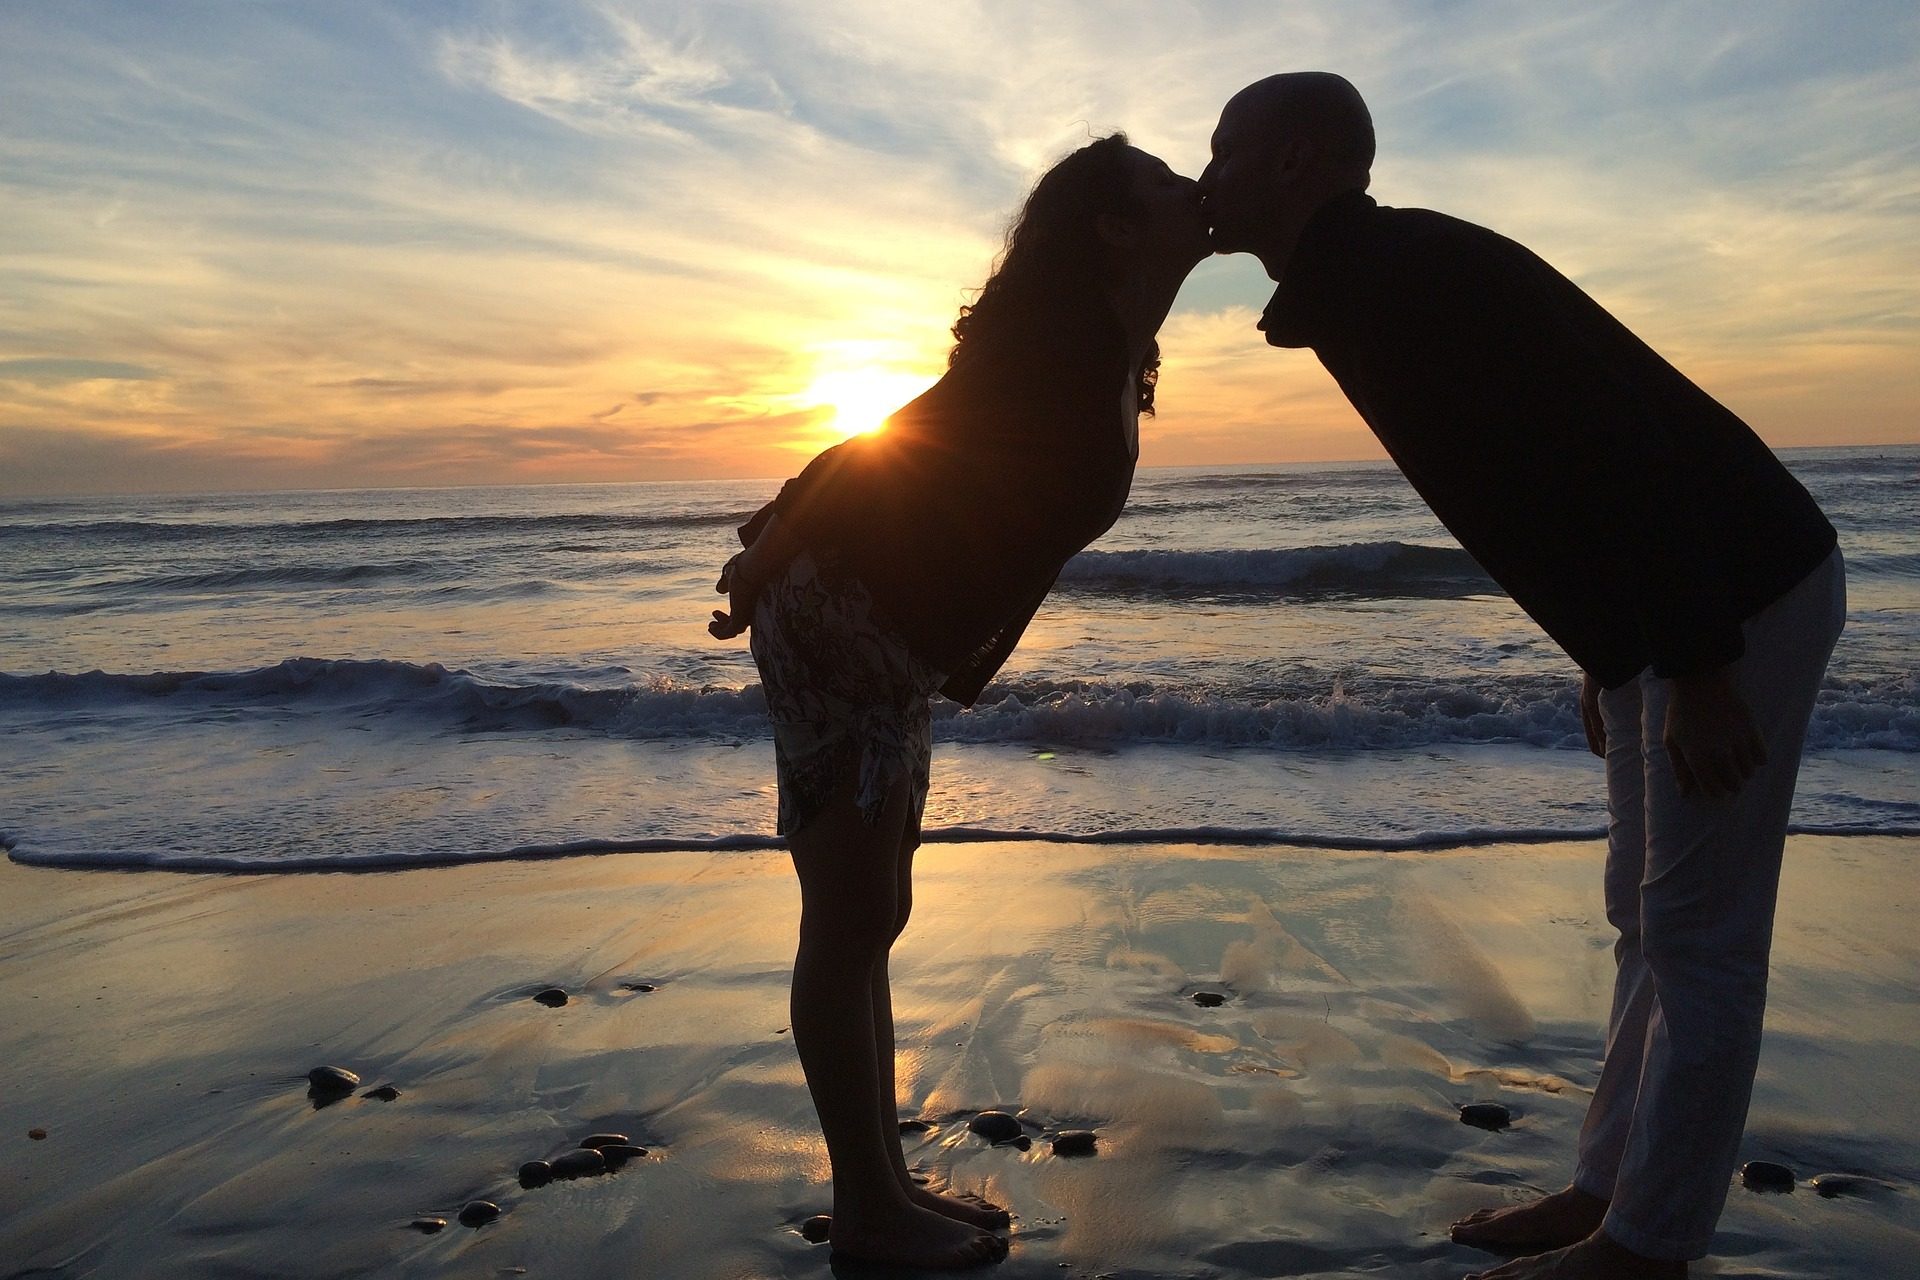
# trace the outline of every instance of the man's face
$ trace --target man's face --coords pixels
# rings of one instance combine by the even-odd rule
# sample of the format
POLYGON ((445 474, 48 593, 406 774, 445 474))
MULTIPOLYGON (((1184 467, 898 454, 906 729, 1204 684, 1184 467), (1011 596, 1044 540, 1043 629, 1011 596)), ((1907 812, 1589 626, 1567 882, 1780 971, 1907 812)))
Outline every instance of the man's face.
POLYGON ((1283 196, 1279 181, 1279 141, 1258 127, 1244 103, 1229 102, 1211 139, 1211 157, 1198 182, 1215 252, 1228 253, 1253 250, 1280 207, 1283 196))

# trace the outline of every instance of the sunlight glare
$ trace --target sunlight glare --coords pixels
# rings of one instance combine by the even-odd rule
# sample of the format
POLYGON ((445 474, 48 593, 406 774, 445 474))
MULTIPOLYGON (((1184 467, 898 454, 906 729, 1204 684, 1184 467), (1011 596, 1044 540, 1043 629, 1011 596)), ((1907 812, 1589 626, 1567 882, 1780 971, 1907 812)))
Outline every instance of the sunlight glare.
POLYGON ((925 389, 931 380, 923 375, 866 368, 824 370, 815 378, 801 398, 805 405, 832 409, 832 416, 824 425, 839 438, 846 438, 874 431, 881 427, 887 418, 925 389))

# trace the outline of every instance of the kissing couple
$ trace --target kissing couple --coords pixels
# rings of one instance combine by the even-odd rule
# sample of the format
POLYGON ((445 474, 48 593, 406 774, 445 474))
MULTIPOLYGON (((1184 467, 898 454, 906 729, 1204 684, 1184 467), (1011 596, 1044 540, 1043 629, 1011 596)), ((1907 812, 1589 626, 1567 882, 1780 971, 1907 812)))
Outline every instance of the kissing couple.
POLYGON ((1109 529, 1124 507, 1161 370, 1156 335, 1188 273, 1211 252, 1255 254, 1277 287, 1258 325, 1270 345, 1312 350, 1440 521, 1581 670, 1581 716, 1590 749, 1604 759, 1610 818, 1604 889, 1617 969, 1603 1062, 1566 1189, 1473 1214, 1452 1225, 1455 1241, 1518 1256, 1482 1280, 1677 1278, 1707 1252, 1737 1158, 1761 1041, 1773 916, 1790 803, 1814 698, 1845 617, 1845 573, 1832 525, 1754 432, 1540 258, 1497 233, 1430 210, 1386 207, 1368 194, 1375 133, 1362 96, 1341 76, 1311 71, 1261 79, 1226 103, 1197 182, 1114 133, 1074 151, 1041 176, 1014 221, 992 275, 955 322, 947 373, 876 432, 823 451, 739 531, 744 548, 721 571, 714 637, 750 636, 774 732, 780 820, 801 885, 802 912, 792 985, 792 1030, 832 1164, 834 1249, 851 1257, 928 1268, 965 1268, 1005 1257, 1006 1209, 917 1186, 899 1144, 888 952, 907 924, 931 758, 930 700, 937 694, 970 706, 1014 648, 1066 562, 1109 529))

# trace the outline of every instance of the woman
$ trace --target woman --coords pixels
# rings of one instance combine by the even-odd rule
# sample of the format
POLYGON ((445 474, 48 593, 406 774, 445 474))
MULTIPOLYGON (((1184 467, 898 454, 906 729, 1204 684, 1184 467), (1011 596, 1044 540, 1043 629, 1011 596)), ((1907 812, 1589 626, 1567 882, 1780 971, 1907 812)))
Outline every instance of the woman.
POLYGON ((731 598, 708 628, 723 640, 749 627, 775 733, 780 819, 802 887, 802 919, 792 987, 792 1029, 832 1162, 832 1238, 836 1252, 890 1264, 955 1268, 999 1260, 1009 1215, 992 1205, 937 1195, 910 1180, 898 1139, 888 952, 909 918, 911 864, 928 787, 931 695, 938 691, 969 706, 1009 654, 1066 560, 1111 527, 1127 496, 1137 453, 1137 413, 1151 410, 1159 355, 1154 337, 1187 273, 1210 251, 1195 184, 1114 134, 1075 151, 1041 178, 1011 230, 997 269, 954 326, 948 373, 872 436, 856 437, 820 455, 740 531, 746 549, 726 565, 717 588, 731 598))

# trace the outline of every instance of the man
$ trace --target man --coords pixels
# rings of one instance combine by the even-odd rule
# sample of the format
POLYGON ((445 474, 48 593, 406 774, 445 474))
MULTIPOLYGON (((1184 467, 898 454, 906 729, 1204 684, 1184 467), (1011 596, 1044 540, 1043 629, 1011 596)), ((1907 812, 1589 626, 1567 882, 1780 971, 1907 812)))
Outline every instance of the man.
POLYGON ((1582 1132, 1572 1186, 1529 1203, 1481 1211, 1453 1225, 1454 1240, 1528 1255, 1484 1274, 1485 1279, 1684 1277, 1688 1260, 1705 1255, 1731 1180, 1758 1058, 1774 904, 1787 819, 1806 727, 1844 612, 1844 574, 1832 528, 1807 493, 1739 419, 1692 384, 1564 277, 1518 244, 1438 212, 1380 207, 1367 195, 1374 145, 1369 111, 1352 84, 1324 72, 1263 79, 1224 108, 1200 184, 1217 251, 1255 253, 1279 286, 1259 325, 1272 345, 1312 349, 1424 499, 1469 552, 1586 672, 1580 702, 1589 745, 1606 760, 1610 821, 1605 886, 1609 921, 1618 929, 1616 982, 1604 1065, 1582 1132))

